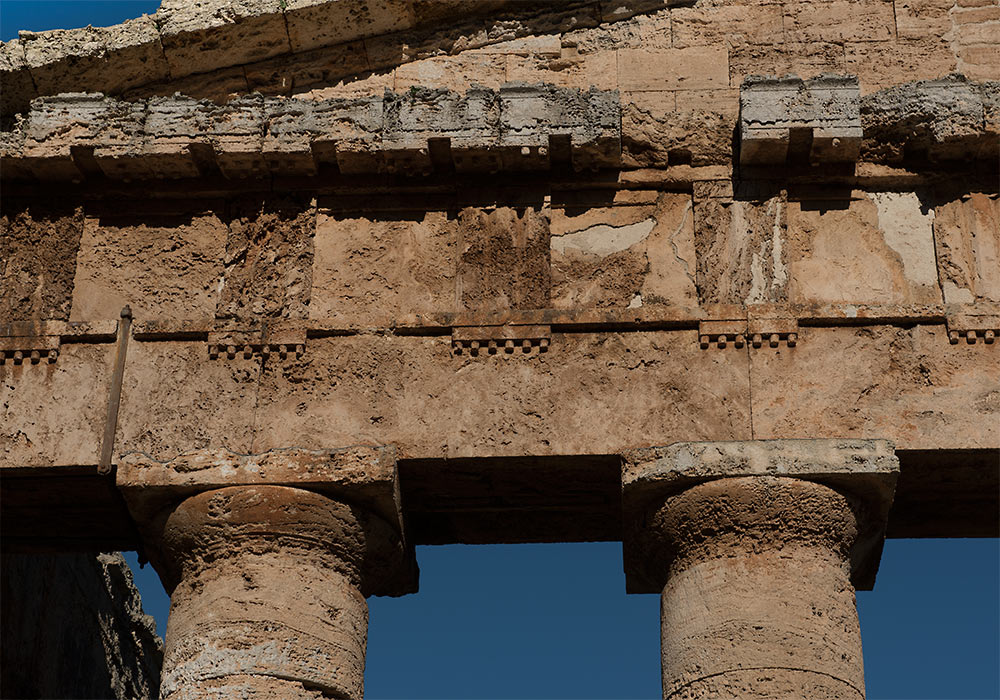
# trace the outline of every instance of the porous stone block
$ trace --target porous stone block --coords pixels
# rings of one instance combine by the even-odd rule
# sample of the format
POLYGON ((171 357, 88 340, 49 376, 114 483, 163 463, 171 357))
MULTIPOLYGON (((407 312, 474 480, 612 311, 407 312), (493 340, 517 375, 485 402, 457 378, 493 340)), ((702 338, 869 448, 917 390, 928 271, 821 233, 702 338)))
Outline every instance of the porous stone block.
POLYGON ((148 138, 146 131, 147 107, 146 101, 128 101, 109 99, 95 136, 92 156, 103 174, 113 180, 126 180, 155 178, 158 174, 150 168, 143 155, 148 138))
POLYGON ((788 279, 789 241, 787 228, 788 204, 783 195, 776 193, 765 193, 758 199, 733 199, 731 195, 707 196, 696 193, 694 204, 694 243, 697 254, 697 278, 699 299, 702 304, 750 304, 785 301, 788 297, 788 279))
POLYGON ((708 46, 754 44, 775 44, 783 42, 782 6, 775 4, 738 4, 703 7, 680 7, 672 10, 672 46, 677 49, 695 46, 708 46))
POLYGON ((114 365, 115 345, 72 343, 60 347, 58 360, 54 364, 25 362, 17 366, 10 361, 0 364, 0 468, 93 465, 98 463, 106 416, 106 404, 110 389, 110 379, 114 365))
POLYGON ((688 89, 715 89, 729 87, 728 53, 725 47, 709 46, 693 46, 688 48, 655 50, 637 49, 622 49, 619 53, 619 89, 623 91, 650 91, 688 89))
POLYGON ((843 45, 828 41, 814 41, 812 42, 792 42, 773 44, 742 44, 731 46, 729 52, 730 85, 737 90, 748 77, 761 75, 784 76, 793 74, 807 80, 825 74, 856 74, 858 67, 854 66, 848 71, 843 45))
POLYGON ((403 213, 390 219, 335 213, 322 207, 317 214, 314 264, 311 275, 312 289, 309 311, 310 318, 321 319, 343 315, 347 317, 390 318, 400 315, 456 310, 457 222, 442 211, 403 213))
POLYGON ((224 176, 233 179, 257 178, 266 175, 268 171, 262 151, 265 127, 264 98, 258 94, 239 98, 218 106, 211 110, 206 119, 207 138, 214 151, 216 163, 224 176))
POLYGON ((442 56, 417 61, 399 66, 395 72, 395 91, 402 93, 414 89, 447 89, 464 94, 473 84, 494 90, 498 90, 504 82, 507 71, 507 61, 505 55, 470 52, 465 52, 457 56, 442 56))
POLYGON ((545 83, 567 88, 587 89, 594 87, 603 90, 615 90, 619 87, 617 69, 617 52, 613 50, 603 50, 584 54, 577 53, 555 58, 547 56, 509 56, 506 65, 507 80, 511 82, 536 83, 545 83))
POLYGON ((552 273, 551 306, 558 309, 591 308, 635 308, 652 305, 696 307, 694 235, 692 203, 690 195, 662 193, 655 205, 639 206, 594 207, 581 211, 570 209, 553 209, 550 240, 552 273))
POLYGON ((495 91, 473 87, 464 96, 448 90, 412 88, 407 94, 385 93, 382 143, 387 171, 392 172, 413 172, 427 174, 433 167, 430 141, 439 139, 448 144, 456 169, 462 171, 497 172, 501 166, 496 147, 500 137, 501 103, 495 91))
POLYGON ((729 165, 732 161, 732 133, 738 121, 738 97, 729 105, 726 97, 719 100, 720 90, 702 91, 629 92, 622 100, 622 163, 629 167, 663 167, 667 165, 729 165), (707 92, 714 96, 702 108, 698 107, 696 95, 703 95, 707 92))
POLYGON ((24 320, 68 319, 78 251, 83 230, 83 208, 19 205, 11 201, 0 218, 0 318, 0 322, 24 320))
POLYGON ((266 59, 291 50, 282 9, 282 0, 200 0, 193 3, 176 4, 160 9, 156 16, 161 42, 172 76, 182 76, 266 59))
POLYGON ((621 156, 621 110, 618 92, 592 89, 586 92, 541 85, 510 83, 500 89, 500 139, 501 159, 507 169, 537 169, 566 157, 576 170, 618 166, 621 156), (553 153, 553 148, 562 149, 568 147, 569 153, 553 153))
POLYGON ((790 3, 784 6, 784 33, 786 41, 799 42, 823 41, 846 42, 884 42, 894 38, 895 28, 894 5, 890 0, 863 0, 859 2, 847 0, 835 0, 831 2, 802 2, 790 3))
POLYGON ((822 202, 788 202, 788 300, 794 303, 837 303, 933 304, 942 302, 935 260, 933 229, 933 216, 914 193, 860 193, 846 202, 846 208, 825 207, 822 202))
POLYGON ((108 101, 102 93, 68 93, 51 97, 41 97, 33 101, 25 130, 23 160, 37 178, 44 181, 57 180, 81 180, 83 175, 74 161, 74 150, 80 148, 92 148, 103 125, 103 121, 108 108, 108 101))
POLYGON ((213 106, 209 103, 176 95, 172 97, 153 97, 148 101, 145 126, 146 137, 142 146, 142 157, 158 178, 194 177, 200 174, 192 152, 192 146, 210 147, 207 134, 213 106))
POLYGON ((87 216, 77 258, 70 320, 77 321, 118 318, 122 306, 130 305, 136 318, 178 319, 211 318, 215 312, 219 281, 222 276, 226 234, 226 226, 215 214, 201 212, 185 215, 146 215, 105 212, 87 216))
POLYGON ((38 94, 27 67, 24 43, 19 39, 13 39, 9 41, 0 43, 0 79, 4 87, 0 100, 0 115, 7 116, 27 109, 31 100, 38 94))
POLYGON ((543 309, 549 307, 551 282, 549 212, 526 208, 522 214, 510 208, 504 207, 491 212, 468 207, 460 212, 458 222, 460 249, 457 275, 458 297, 463 307, 469 311, 492 312, 510 309, 543 309))
POLYGON ((342 174, 368 173, 377 172, 382 169, 383 108, 383 95, 352 99, 333 98, 316 104, 303 121, 310 128, 318 131, 318 136, 313 139, 312 150, 317 163, 335 165, 342 174))
POLYGON ((884 438, 894 442, 898 450, 997 448, 1000 444, 1000 425, 996 419, 1000 398, 1000 355, 995 344, 950 344, 945 325, 920 325, 909 327, 884 326, 818 328, 801 326, 797 345, 750 352, 754 432, 759 439, 794 438, 835 438, 847 435, 863 439, 884 438))
POLYGON ((259 323, 265 319, 302 319, 308 317, 313 273, 313 237, 316 220, 315 210, 310 203, 289 199, 270 199, 248 198, 231 202, 229 206, 229 222, 223 273, 215 317, 259 323))
POLYGON ((1000 203, 996 194, 976 192, 939 205, 934 208, 933 228, 938 270, 945 302, 966 304, 984 301, 1000 302, 1000 203))
POLYGON ((849 42, 844 45, 846 72, 858 76, 861 92, 863 96, 899 84, 901 75, 911 79, 936 79, 958 69, 959 65, 956 56, 949 43, 935 38, 922 41, 872 41, 849 42))
POLYGON ((40 95, 51 95, 66 92, 69 85, 75 91, 103 90, 108 70, 106 55, 105 29, 86 27, 85 28, 39 32, 23 32, 20 37, 23 43, 26 62, 33 81, 40 95))
POLYGON ((345 443, 396 444, 401 458, 597 454, 613 454, 632 446, 648 446, 655 435, 671 435, 693 440, 750 439, 747 355, 705 352, 698 347, 697 330, 662 333, 653 332, 553 334, 548 352, 479 358, 452 354, 451 338, 372 334, 310 339, 306 354, 284 368, 265 366, 257 407, 255 451, 290 445, 314 449, 345 443))
POLYGON ((106 73, 103 79, 102 89, 111 94, 118 94, 130 88, 144 85, 168 79, 170 75, 167 61, 160 43, 159 29, 151 16, 143 15, 138 18, 128 20, 104 29, 104 40, 108 57, 106 73))
POLYGON ((259 354, 246 359, 241 352, 232 359, 210 359, 205 341, 149 341, 133 339, 129 344, 115 444, 116 456, 132 452, 142 452, 154 459, 167 461, 192 450, 224 448, 243 454, 251 453, 253 445, 253 428, 261 363, 259 354))
POLYGON ((805 81, 792 77, 778 79, 751 77, 744 81, 740 95, 740 161, 744 164, 784 164, 787 159, 801 157, 795 150, 801 147, 789 142, 804 139, 808 147, 808 157, 811 162, 852 162, 858 159, 862 136, 857 79, 851 76, 822 76, 805 81))
POLYGON ((334 2, 327 0, 288 0, 284 8, 292 51, 297 52, 381 34, 401 31, 409 28, 414 22, 412 3, 405 0, 341 0, 334 2))
POLYGON ((987 113, 995 112, 996 93, 1000 83, 971 84, 964 76, 954 74, 942 79, 908 83, 867 95, 861 101, 861 118, 865 133, 864 151, 868 159, 897 163, 909 160, 953 161, 974 159, 995 160, 1000 152, 1000 136, 994 120, 987 119, 987 113))

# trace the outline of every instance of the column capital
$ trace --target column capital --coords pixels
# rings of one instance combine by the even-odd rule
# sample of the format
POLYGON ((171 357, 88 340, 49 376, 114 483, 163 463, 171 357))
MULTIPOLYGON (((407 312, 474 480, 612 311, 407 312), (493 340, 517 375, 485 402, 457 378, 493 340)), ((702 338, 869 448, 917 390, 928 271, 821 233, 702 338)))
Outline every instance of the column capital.
POLYGON ((670 565, 671 547, 654 523, 655 516, 668 499, 696 485, 715 480, 743 477, 784 477, 817 483, 831 488, 857 502, 858 534, 850 552, 851 580, 856 589, 868 590, 873 587, 882 549, 887 519, 893 496, 899 468, 892 443, 885 440, 809 439, 675 443, 668 446, 632 450, 623 454, 623 552, 627 591, 631 593, 660 593, 665 583, 670 565))
POLYGON ((177 584, 181 574, 161 550, 162 537, 168 517, 180 503, 201 493, 234 487, 284 486, 311 492, 357 507, 370 536, 371 549, 366 552, 361 563, 361 590, 364 595, 401 595, 416 592, 418 576, 413 544, 407 540, 403 522, 395 448, 391 446, 353 446, 329 450, 277 449, 254 455, 242 455, 223 448, 193 451, 165 460, 159 460, 145 453, 131 453, 123 456, 118 465, 117 484, 147 546, 150 559, 161 574, 168 592, 177 584))

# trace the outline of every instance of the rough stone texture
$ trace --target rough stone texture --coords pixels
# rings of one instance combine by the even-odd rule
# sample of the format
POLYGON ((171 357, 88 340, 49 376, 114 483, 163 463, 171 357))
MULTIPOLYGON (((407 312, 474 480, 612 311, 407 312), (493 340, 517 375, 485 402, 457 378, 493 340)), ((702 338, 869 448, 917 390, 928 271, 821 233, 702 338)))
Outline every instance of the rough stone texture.
POLYGON ((121 554, 85 554, 33 555, 4 553, 1 566, 2 636, 4 659, 0 679, 5 697, 75 698, 125 700, 157 697, 163 647, 151 617, 143 613, 138 591, 134 587, 131 573, 121 554))
POLYGON ((313 449, 352 443, 396 444, 401 458, 597 454, 613 454, 630 447, 643 446, 666 435, 693 440, 750 439, 746 356, 704 352, 698 347, 696 330, 664 334, 643 332, 554 334, 549 353, 478 358, 452 355, 448 338, 371 335, 310 339, 304 358, 282 367, 265 365, 256 413, 254 452, 292 445, 313 449))
POLYGON ((673 545, 671 571, 661 596, 661 627, 664 698, 705 698, 717 696, 778 697, 784 691, 816 698, 865 698, 860 628, 846 559, 859 527, 858 504, 831 488, 796 479, 760 476, 717 480, 697 486, 667 500, 649 525, 673 545))
POLYGON ((754 435, 756 439, 843 437, 891 439, 899 449, 996 448, 1000 443, 1000 362, 995 345, 948 344, 944 326, 917 326, 910 328, 887 326, 800 329, 797 347, 750 351, 754 435), (848 370, 836 369, 831 357, 850 358, 848 370))
POLYGON ((791 77, 779 79, 751 77, 742 82, 740 97, 741 132, 740 161, 744 164, 782 164, 789 160, 801 160, 808 143, 808 162, 852 162, 858 159, 862 136, 857 78, 852 76, 822 76, 806 81, 791 77), (794 142, 804 138, 806 142, 800 146, 794 142))
POLYGON ((52 319, 67 320, 69 316, 77 254, 83 229, 83 209, 47 204, 13 204, 5 206, 0 221, 0 322, 31 319, 40 320, 52 319))
POLYGON ((195 449, 223 447, 245 454, 250 452, 261 363, 259 355, 245 360, 241 352, 235 359, 209 359, 207 343, 175 342, 139 342, 131 343, 124 377, 116 449, 119 454, 141 450, 164 460, 195 449))
POLYGON ((80 321, 118 317, 122 307, 129 303, 136 318, 178 319, 214 316, 220 280, 223 276, 226 227, 214 212, 206 211, 186 215, 150 213, 117 214, 110 211, 94 216, 88 214, 77 260, 70 319, 80 321))
POLYGON ((172 590, 160 697, 169 700, 195 695, 230 694, 238 691, 229 687, 230 676, 237 688, 256 685, 276 694, 282 685, 297 698, 317 689, 325 695, 360 700, 363 695, 364 656, 367 637, 367 606, 361 591, 361 566, 368 544, 361 513, 355 508, 307 491, 281 486, 239 486, 207 491, 183 501, 166 519, 161 545, 181 580, 172 590))
POLYGON ((461 247, 457 277, 457 297, 465 309, 488 312, 509 309, 548 309, 551 285, 549 212, 530 209, 519 212, 507 207, 488 212, 472 208, 462 209, 458 218, 461 247))
POLYGON ((697 262, 698 295, 701 303, 747 304, 785 301, 788 297, 788 263, 789 257, 787 224, 789 203, 782 194, 757 201, 731 199, 712 196, 696 197, 694 204, 694 234, 697 262))
POLYGON ((976 192, 934 207, 934 241, 936 248, 938 270, 945 303, 972 303, 983 300, 1000 301, 1000 203, 996 194, 976 192))
POLYGON ((246 322, 283 318, 302 319, 308 317, 313 272, 313 233, 315 229, 315 211, 313 207, 294 201, 248 199, 230 203, 228 236, 226 243, 225 267, 215 316, 221 319, 234 319, 246 322))
POLYGON ((53 365, 45 362, 35 365, 25 362, 19 366, 9 362, 0 365, 0 467, 96 464, 99 457, 115 350, 112 344, 74 344, 65 345, 59 349, 59 358, 53 365))
POLYGON ((861 117, 866 137, 862 152, 864 159, 897 163, 906 160, 942 161, 980 158, 995 161, 1000 151, 1000 135, 995 122, 987 122, 986 115, 1000 87, 998 82, 978 84, 970 83, 963 75, 955 74, 936 80, 909 83, 868 95, 861 100, 861 117))
POLYGON ((414 214, 401 213, 396 217, 340 216, 328 210, 320 210, 316 224, 314 268, 312 272, 313 298, 309 311, 312 318, 329 318, 340 314, 359 316, 365 315, 390 317, 400 314, 456 310, 457 221, 438 211, 414 214))
POLYGON ((941 302, 934 248, 933 212, 927 210, 915 193, 886 193, 863 194, 846 202, 801 201, 788 203, 788 299, 796 303, 834 302, 916 304, 941 302))
POLYGON ((647 305, 697 306, 692 202, 688 195, 661 194, 655 205, 641 206, 553 210, 550 242, 552 266, 552 307, 563 309, 591 307, 636 307, 647 305))
POLYGON ((738 122, 736 100, 726 100, 709 108, 675 110, 678 100, 690 99, 690 95, 700 91, 651 91, 628 93, 622 109, 622 163, 629 167, 644 167, 680 164, 689 164, 697 166, 727 164, 731 163, 733 130, 738 122))

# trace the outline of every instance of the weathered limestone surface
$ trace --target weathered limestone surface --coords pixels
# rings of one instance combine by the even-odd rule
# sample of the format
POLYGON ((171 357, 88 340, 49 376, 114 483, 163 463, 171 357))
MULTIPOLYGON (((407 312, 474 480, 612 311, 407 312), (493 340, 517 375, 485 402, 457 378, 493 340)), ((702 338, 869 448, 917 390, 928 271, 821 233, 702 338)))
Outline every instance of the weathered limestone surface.
POLYGON ((116 318, 124 305, 129 304, 137 318, 179 319, 214 315, 225 262, 226 226, 207 203, 199 212, 190 214, 152 212, 116 213, 109 207, 86 219, 77 262, 70 319, 76 321, 116 318))
POLYGON ((690 439, 741 439, 749 434, 746 364, 699 350, 695 332, 674 333, 571 334, 553 337, 550 353, 479 358, 452 355, 447 338, 361 336, 310 340, 304 360, 281 367, 266 367, 261 386, 254 451, 292 444, 315 448, 347 441, 396 444, 402 457, 445 457, 538 454, 605 454, 646 443, 656 435, 698 436, 690 439))
POLYGON ((752 77, 745 80, 741 87, 741 136, 740 159, 742 164, 782 164, 789 160, 803 160, 807 155, 809 162, 852 162, 859 157, 862 135, 857 78, 853 76, 822 76, 806 81, 790 77, 779 79, 752 77), (799 144, 795 142, 806 135, 809 141, 799 144))
POLYGON ((311 295, 314 251, 315 209, 307 203, 290 200, 264 200, 252 199, 234 202, 230 207, 228 236, 226 241, 225 268, 220 285, 218 304, 215 314, 217 318, 231 318, 255 323, 263 319, 288 318, 303 319, 308 316, 311 295))
POLYGON ((799 343, 793 348, 780 347, 773 351, 750 350, 751 384, 754 436, 759 439, 825 437, 889 438, 900 448, 913 449, 996 447, 1000 444, 1000 362, 995 344, 948 344, 942 326, 917 326, 910 328, 882 326, 865 328, 799 328, 799 343), (832 357, 847 358, 844 365, 831 363, 832 357))
POLYGON ((319 209, 315 236, 315 262, 312 273, 313 293, 309 311, 312 318, 330 318, 338 314, 359 315, 422 313, 455 308, 457 229, 456 221, 441 211, 403 213, 384 219, 380 217, 340 215, 330 210, 319 209))
POLYGON ((4 554, 0 571, 4 660, 0 677, 5 697, 102 698, 117 700, 158 697, 162 643, 156 634, 154 620, 144 613, 128 567, 120 554, 4 554))
POLYGON ((0 323, 18 320, 67 320, 69 316, 77 254, 83 230, 83 209, 34 204, 5 210, 0 218, 0 323))
POLYGON ((787 268, 789 301, 800 303, 849 302, 866 303, 916 304, 938 303, 942 301, 934 249, 933 215, 914 192, 861 193, 845 202, 801 201, 788 203, 787 224, 787 268))
POLYGON ((0 368, 0 467, 97 464, 100 453, 115 347, 111 344, 74 344, 62 345, 59 351, 59 358, 51 364, 44 360, 38 364, 5 362, 0 368))
POLYGON ((663 698, 706 698, 715 696, 776 697, 785 693, 827 698, 864 698, 863 660, 853 587, 872 587, 899 466, 890 443, 878 440, 779 440, 771 441, 684 443, 626 453, 623 475, 624 559, 629 590, 644 592, 661 588, 663 698))
POLYGON ((464 309, 488 312, 494 312, 509 309, 540 309, 549 307, 551 280, 549 214, 528 208, 522 213, 506 207, 490 212, 469 208, 461 210, 458 219, 460 250, 457 275, 457 297, 464 309))
POLYGON ((936 247, 938 270, 945 303, 971 303, 981 300, 1000 301, 1000 203, 996 194, 975 192, 934 208, 934 240, 936 247))
POLYGON ((692 202, 688 195, 664 193, 658 196, 654 204, 636 206, 553 209, 550 241, 553 284, 551 304, 554 308, 612 307, 623 308, 654 304, 697 307, 694 275, 695 261, 692 202))

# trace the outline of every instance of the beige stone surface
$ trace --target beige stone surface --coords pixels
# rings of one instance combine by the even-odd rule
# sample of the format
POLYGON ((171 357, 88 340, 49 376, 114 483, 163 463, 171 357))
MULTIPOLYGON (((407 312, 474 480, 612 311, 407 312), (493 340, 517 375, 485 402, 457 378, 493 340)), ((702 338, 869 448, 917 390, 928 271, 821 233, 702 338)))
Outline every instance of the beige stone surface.
POLYGON ((364 216, 341 216, 320 208, 317 218, 314 266, 312 273, 313 290, 309 310, 310 318, 325 318, 340 314, 349 315, 388 316, 427 312, 456 310, 455 275, 458 251, 457 223, 442 211, 408 214, 374 220, 364 216))
POLYGON ((728 55, 725 47, 711 46, 695 46, 689 48, 660 50, 624 49, 619 52, 619 86, 622 91, 648 91, 686 89, 717 89, 729 86, 728 55))
POLYGON ((0 467, 70 465, 96 464, 99 459, 115 352, 113 344, 66 344, 61 347, 57 361, 51 364, 43 360, 38 364, 24 363, 18 366, 9 361, 0 365, 0 467))
POLYGON ((665 163, 669 165, 729 165, 732 160, 732 133, 737 123, 738 100, 734 108, 724 98, 720 99, 718 89, 706 90, 644 91, 623 94, 622 109, 622 162, 627 167, 662 167, 665 163), (704 110, 690 109, 693 100, 707 92, 714 96, 704 110))
POLYGON ((848 71, 843 43, 831 41, 817 41, 777 43, 773 44, 755 44, 749 43, 732 46, 729 51, 730 86, 738 88, 749 75, 766 75, 783 76, 790 73, 804 79, 812 78, 824 73, 846 74, 857 70, 848 71))
POLYGON ((258 322, 262 319, 290 318, 303 319, 308 317, 314 260, 313 237, 316 221, 315 209, 310 202, 276 198, 260 201, 257 197, 230 202, 228 238, 226 243, 225 266, 220 287, 216 317, 258 322))
POLYGON ((946 303, 972 303, 979 300, 1000 301, 1000 203, 996 194, 974 193, 968 196, 934 207, 934 240, 936 248, 938 271, 946 303))
POLYGON ((556 209, 552 212, 551 252, 553 284, 551 304, 553 308, 562 309, 593 307, 633 307, 662 304, 697 307, 692 205, 690 195, 662 194, 655 206, 592 208, 583 211, 556 209))
POLYGON ((784 27, 786 40, 792 42, 832 41, 837 42, 873 42, 886 41, 895 37, 895 24, 893 4, 890 0, 862 0, 858 2, 846 0, 834 0, 830 2, 791 2, 784 5, 784 27))
POLYGON ((201 341, 134 341, 130 343, 124 377, 117 435, 115 445, 117 454, 142 451, 157 459, 170 459, 179 454, 197 449, 224 447, 244 454, 250 452, 261 363, 259 355, 246 360, 240 352, 232 361, 223 355, 214 360, 209 358, 207 342, 201 341))
POLYGON ((699 300, 703 303, 746 304, 783 301, 788 298, 789 253, 787 224, 789 204, 781 194, 758 201, 749 201, 710 197, 696 200, 694 204, 695 238, 699 300))
POLYGON ((940 303, 942 299, 937 277, 933 233, 933 212, 926 209, 915 193, 862 193, 846 202, 788 202, 788 299, 794 303, 839 302, 875 303, 940 303))
POLYGON ((202 212, 193 214, 131 213, 116 214, 110 211, 95 215, 88 213, 77 259, 70 319, 76 321, 117 318, 123 305, 130 304, 135 318, 178 319, 205 318, 214 316, 220 280, 222 276, 227 226, 206 205, 202 212))
POLYGON ((798 343, 792 348, 750 350, 754 435, 756 439, 842 437, 892 439, 897 449, 1000 448, 1000 358, 996 344, 949 344, 944 325, 904 328, 891 326, 823 328, 800 327, 798 343))
POLYGON ((663 698, 746 697, 865 698, 860 628, 846 558, 859 528, 852 501, 828 487, 795 479, 775 477, 744 477, 709 481, 668 499, 651 523, 673 544, 674 556, 661 598, 663 698))
POLYGON ((366 335, 310 340, 304 359, 281 368, 265 366, 256 418, 255 451, 291 446, 317 448, 353 443, 396 444, 402 457, 440 457, 571 454, 611 454, 626 448, 679 440, 747 439, 749 431, 746 354, 735 352, 703 352, 698 346, 696 330, 667 333, 554 334, 547 354, 474 356, 452 356, 449 338, 366 335))
POLYGON ((0 219, 0 322, 31 319, 40 320, 52 319, 65 320, 69 318, 77 255, 83 230, 83 209, 36 204, 6 207, 0 219))
POLYGON ((465 310, 492 312, 510 309, 541 309, 549 307, 551 283, 549 211, 526 208, 522 212, 506 206, 489 212, 472 207, 461 210, 458 219, 459 248, 456 299, 465 310))
POLYGON ((727 6, 703 7, 680 7, 672 10, 672 44, 674 48, 684 48, 697 45, 714 46, 726 44, 730 46, 749 44, 778 44, 784 41, 782 4, 734 4, 727 6))
POLYGON ((400 66, 395 73, 395 91, 402 92, 408 90, 412 87, 433 88, 445 88, 465 93, 473 83, 497 90, 506 80, 506 57, 499 55, 465 53, 458 56, 448 56, 422 60, 400 66))
POLYGON ((365 528, 356 509, 305 490, 279 486, 238 486, 209 491, 185 500, 168 516, 161 541, 172 567, 180 573, 180 582, 173 588, 165 644, 161 697, 167 700, 221 694, 232 696, 247 687, 258 686, 270 693, 287 692, 286 697, 311 697, 311 690, 321 690, 323 696, 362 699, 368 615, 366 602, 360 591, 360 568, 366 552, 365 528))
POLYGON ((858 77, 862 96, 892 85, 915 80, 940 78, 960 67, 949 43, 935 39, 917 42, 912 41, 884 42, 848 42, 844 44, 846 71, 858 77))
POLYGON ((602 51, 597 53, 582 54, 570 52, 557 58, 509 56, 506 63, 506 80, 536 83, 541 82, 567 87, 576 87, 582 89, 588 89, 592 86, 602 89, 613 90, 618 88, 618 54, 614 51, 602 51))

